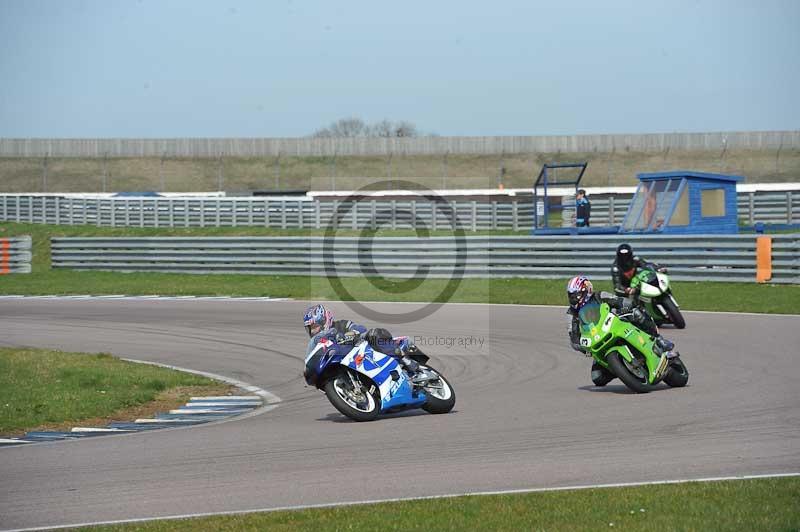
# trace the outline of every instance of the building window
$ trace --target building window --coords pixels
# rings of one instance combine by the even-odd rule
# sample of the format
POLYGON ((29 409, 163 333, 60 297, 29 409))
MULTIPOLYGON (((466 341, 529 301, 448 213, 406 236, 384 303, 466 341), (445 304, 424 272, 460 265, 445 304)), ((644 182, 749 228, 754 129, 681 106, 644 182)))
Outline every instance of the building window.
POLYGON ((689 202, 688 185, 683 190, 670 219, 669 224, 671 226, 685 226, 689 224, 689 202))
POLYGON ((715 189, 706 189, 701 191, 701 213, 702 217, 720 217, 725 216, 725 190, 721 188, 715 189))

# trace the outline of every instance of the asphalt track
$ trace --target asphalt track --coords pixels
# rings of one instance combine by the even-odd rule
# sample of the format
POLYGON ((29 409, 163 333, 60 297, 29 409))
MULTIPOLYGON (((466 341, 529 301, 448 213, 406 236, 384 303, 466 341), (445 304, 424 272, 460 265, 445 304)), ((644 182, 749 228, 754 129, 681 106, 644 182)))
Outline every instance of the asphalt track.
MULTIPOLYGON (((616 381, 602 389, 590 386, 589 361, 566 346, 563 308, 452 304, 427 319, 392 331, 419 335, 418 342, 453 384, 458 396, 455 411, 442 417, 421 413, 399 414, 370 423, 353 423, 340 416, 319 391, 305 387, 300 374, 306 341, 299 319, 307 302, 199 301, 7 300, 0 302, 0 343, 93 352, 100 351, 224 375, 263 387, 283 399, 278 407, 261 415, 214 425, 0 449, 0 529, 8 529, 369 500, 580 485, 800 472, 800 394, 796 361, 800 336, 800 316, 733 315, 687 312, 688 329, 664 333, 675 340, 691 373, 689 386, 634 396, 616 381), (473 345, 458 344, 469 337, 473 345)), ((408 312, 409 304, 370 304, 384 312, 408 312)), ((339 315, 358 319, 342 304, 331 305, 339 315)))

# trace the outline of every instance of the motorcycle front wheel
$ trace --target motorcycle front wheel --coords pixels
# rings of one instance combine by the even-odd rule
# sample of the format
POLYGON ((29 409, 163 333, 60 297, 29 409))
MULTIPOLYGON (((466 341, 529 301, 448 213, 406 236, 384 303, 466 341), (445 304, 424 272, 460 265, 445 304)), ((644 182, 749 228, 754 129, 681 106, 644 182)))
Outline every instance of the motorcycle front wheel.
POLYGON ((607 360, 610 368, 613 372, 628 388, 637 393, 645 393, 650 392, 652 388, 647 381, 648 377, 647 366, 643 360, 640 361, 641 365, 638 367, 624 360, 618 353, 615 352, 608 355, 607 360))
POLYGON ((684 329, 686 326, 686 322, 672 296, 668 293, 662 300, 661 303, 666 312, 671 323, 678 329, 684 329))
POLYGON ((663 379, 666 384, 672 387, 682 387, 687 384, 689 376, 688 370, 679 357, 677 357, 670 360, 669 367, 666 374, 663 379))
POLYGON ((364 376, 343 367, 336 375, 325 383, 324 388, 325 393, 330 402, 338 411, 352 420, 361 422, 374 420, 380 413, 381 403, 380 396, 377 388, 371 380, 364 376))
POLYGON ((455 393, 452 387, 442 374, 436 370, 428 366, 422 367, 426 373, 433 374, 436 378, 425 383, 422 387, 428 398, 426 403, 421 407, 426 411, 432 414, 442 414, 450 412, 455 404, 455 393))

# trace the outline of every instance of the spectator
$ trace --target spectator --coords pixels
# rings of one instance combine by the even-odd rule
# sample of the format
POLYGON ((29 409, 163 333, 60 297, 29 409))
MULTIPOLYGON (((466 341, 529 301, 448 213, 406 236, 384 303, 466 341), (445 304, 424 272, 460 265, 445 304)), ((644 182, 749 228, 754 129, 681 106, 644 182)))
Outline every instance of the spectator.
POLYGON ((586 195, 586 191, 583 189, 578 189, 576 197, 576 227, 588 227, 590 226, 589 222, 591 205, 586 195))

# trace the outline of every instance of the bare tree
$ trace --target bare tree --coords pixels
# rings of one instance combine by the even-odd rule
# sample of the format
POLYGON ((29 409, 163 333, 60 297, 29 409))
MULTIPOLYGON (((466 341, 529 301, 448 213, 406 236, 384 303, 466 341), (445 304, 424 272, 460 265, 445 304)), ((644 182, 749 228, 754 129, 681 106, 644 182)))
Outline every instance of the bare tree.
POLYGON ((329 126, 316 131, 310 136, 318 138, 347 137, 380 137, 384 138, 399 137, 414 137, 421 136, 415 125, 408 121, 393 122, 387 119, 384 119, 374 124, 369 125, 359 118, 354 117, 340 119, 334 122, 329 126))
POLYGON ((414 137, 418 136, 418 133, 416 127, 413 123, 406 121, 400 121, 395 125, 394 132, 395 132, 394 136, 399 137, 414 137))

